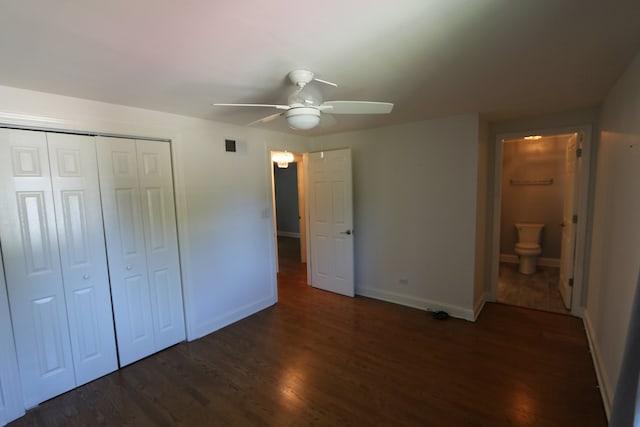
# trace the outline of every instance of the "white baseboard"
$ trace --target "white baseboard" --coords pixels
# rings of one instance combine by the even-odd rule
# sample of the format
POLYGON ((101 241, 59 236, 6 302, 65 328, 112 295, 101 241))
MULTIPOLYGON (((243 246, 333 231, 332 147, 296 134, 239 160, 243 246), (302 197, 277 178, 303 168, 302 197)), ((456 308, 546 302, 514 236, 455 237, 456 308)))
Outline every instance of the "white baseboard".
POLYGON ((285 231, 278 230, 277 233, 278 236, 286 237, 299 238, 300 238, 300 233, 285 231))
POLYGON ((197 329, 192 334, 188 334, 188 342, 202 337, 247 317, 273 305, 277 303, 277 297, 272 295, 268 297, 248 304, 238 309, 223 314, 208 322, 198 325, 197 329))
MULTIPOLYGON (((560 259, 539 257, 537 260, 537 265, 551 267, 560 267, 560 259)), ((518 255, 512 254, 500 254, 500 262, 517 264, 519 261, 518 255)))
POLYGON ((485 291, 478 301, 477 300, 474 306, 474 317, 473 321, 475 322, 479 316, 481 312, 484 307, 487 300, 487 294, 485 291))
POLYGON ((600 361, 599 351, 597 349, 595 332, 594 332, 588 310, 584 311, 583 321, 594 366, 598 383, 606 414, 607 420, 609 420, 613 397, 613 390, 610 390, 609 384, 605 381, 604 370, 600 361))
POLYGON ((363 287, 359 287, 355 290, 357 295, 368 297, 428 311, 446 311, 452 317, 458 318, 470 321, 475 321, 475 315, 474 310, 439 302, 388 291, 363 287))

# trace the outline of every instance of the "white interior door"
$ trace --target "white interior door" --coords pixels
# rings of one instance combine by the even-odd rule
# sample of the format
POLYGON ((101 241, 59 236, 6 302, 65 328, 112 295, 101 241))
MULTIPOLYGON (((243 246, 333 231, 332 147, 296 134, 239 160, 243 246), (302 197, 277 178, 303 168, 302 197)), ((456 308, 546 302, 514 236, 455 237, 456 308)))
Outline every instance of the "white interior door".
POLYGON ((67 305, 69 327, 77 386, 91 381, 117 369, 117 358, 103 228, 94 137, 75 135, 47 133, 54 202, 56 215, 62 273, 67 305))
POLYGON ((4 191, 0 192, 0 233, 8 292, 25 404, 28 408, 74 387, 76 383, 74 373, 58 244, 46 140, 45 134, 40 132, 0 129, 0 179, 4 191))
POLYGON ((182 341, 185 337, 182 290, 180 276, 177 235, 172 178, 170 147, 168 143, 153 141, 136 141, 136 148, 138 164, 138 171, 142 201, 142 213, 146 246, 149 284, 156 346, 157 351, 182 341))
POLYGON ((573 272, 574 270, 575 254, 576 225, 574 222, 574 217, 576 210, 577 202, 578 174, 580 157, 577 156, 578 145, 577 134, 573 134, 569 139, 566 146, 566 156, 565 179, 563 217, 559 289, 566 308, 571 310, 573 272))
POLYGON ((315 287, 349 296, 354 296, 353 232, 351 149, 342 149, 308 154, 308 195, 311 267, 311 284, 315 287))
POLYGON ((0 425, 3 425, 23 415, 24 409, 21 393, 18 367, 16 358, 15 347, 7 297, 2 260, 0 257, 0 342, 2 345, 0 352, 0 425))
POLYGON ((154 353, 156 348, 155 344, 147 268, 143 221, 140 203, 140 195, 138 175, 138 167, 135 140, 99 137, 97 141, 99 176, 102 198, 105 233, 109 262, 108 267, 110 275, 113 307, 119 356, 121 367, 154 353))

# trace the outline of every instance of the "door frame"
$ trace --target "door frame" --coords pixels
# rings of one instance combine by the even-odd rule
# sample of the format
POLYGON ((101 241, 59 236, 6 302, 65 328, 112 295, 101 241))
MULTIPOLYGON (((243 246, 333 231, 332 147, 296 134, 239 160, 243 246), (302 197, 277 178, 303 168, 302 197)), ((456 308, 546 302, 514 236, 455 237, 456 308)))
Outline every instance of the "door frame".
POLYGON ((586 262, 589 245, 589 230, 587 226, 591 220, 588 214, 589 200, 592 140, 592 130, 590 125, 583 125, 555 128, 530 129, 521 131, 497 134, 494 144, 493 211, 491 228, 492 232, 491 243, 490 290, 490 301, 497 301, 497 288, 499 275, 500 251, 500 231, 502 196, 503 140, 508 139, 522 138, 529 135, 553 136, 554 135, 576 133, 583 136, 582 147, 582 167, 576 183, 579 187, 577 211, 578 221, 576 233, 574 275, 574 281, 570 314, 577 317, 583 317, 587 294, 586 273, 586 262))
MULTIPOLYGON (((297 183, 300 243, 301 251, 301 263, 306 263, 309 269, 309 257, 310 245, 307 238, 308 234, 307 173, 307 152, 299 150, 286 150, 294 154, 294 162, 297 163, 297 183)), ((275 193, 275 185, 274 163, 272 160, 272 153, 286 151, 283 149, 267 148, 269 170, 271 186, 271 195, 272 223, 274 251, 275 255, 274 263, 275 273, 279 272, 279 253, 277 235, 277 217, 275 193)), ((307 283, 310 284, 308 273, 307 278, 307 283)), ((277 294, 277 277, 275 289, 277 294)))

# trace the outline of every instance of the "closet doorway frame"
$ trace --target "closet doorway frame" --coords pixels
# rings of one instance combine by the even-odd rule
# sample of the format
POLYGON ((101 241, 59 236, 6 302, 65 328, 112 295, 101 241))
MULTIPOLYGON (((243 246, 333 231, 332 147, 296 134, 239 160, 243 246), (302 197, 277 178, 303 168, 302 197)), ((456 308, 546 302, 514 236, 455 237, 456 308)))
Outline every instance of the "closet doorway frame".
POLYGON ((188 285, 191 281, 190 271, 190 253, 189 246, 183 240, 184 236, 188 236, 189 225, 187 221, 186 198, 184 171, 180 167, 182 156, 181 150, 182 138, 179 129, 169 126, 164 126, 155 124, 142 126, 131 124, 92 118, 70 120, 57 118, 53 116, 26 114, 0 111, 0 128, 27 130, 79 135, 134 139, 152 141, 167 142, 170 146, 171 162, 173 174, 173 186, 176 217, 178 248, 178 254, 180 265, 180 275, 182 286, 186 341, 191 341, 199 337, 194 331, 193 322, 187 310, 193 299, 189 293, 188 285))

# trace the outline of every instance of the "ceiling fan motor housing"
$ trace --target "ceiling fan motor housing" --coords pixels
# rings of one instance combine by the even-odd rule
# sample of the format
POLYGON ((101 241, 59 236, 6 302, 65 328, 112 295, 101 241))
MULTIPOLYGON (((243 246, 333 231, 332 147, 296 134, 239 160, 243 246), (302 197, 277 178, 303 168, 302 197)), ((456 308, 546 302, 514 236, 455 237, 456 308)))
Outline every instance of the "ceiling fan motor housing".
POLYGON ((314 72, 307 70, 294 70, 289 73, 289 78, 293 84, 301 88, 314 79, 314 72))
POLYGON ((289 125, 294 129, 305 130, 311 129, 318 125, 321 113, 316 107, 293 107, 285 112, 285 116, 289 125))

